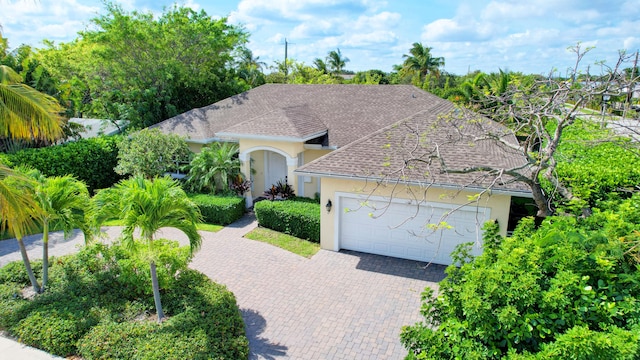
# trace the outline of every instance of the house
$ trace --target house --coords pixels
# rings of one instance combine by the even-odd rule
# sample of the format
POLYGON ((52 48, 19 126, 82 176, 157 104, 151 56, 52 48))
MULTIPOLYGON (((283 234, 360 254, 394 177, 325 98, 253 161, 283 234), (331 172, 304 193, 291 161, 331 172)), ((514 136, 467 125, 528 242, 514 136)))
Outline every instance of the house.
POLYGON ((70 118, 69 122, 82 126, 82 131, 77 132, 81 138, 90 138, 97 137, 102 135, 109 136, 121 133, 124 128, 128 125, 128 121, 124 120, 112 121, 100 119, 78 118, 70 118))
MULTIPOLYGON (((286 180, 300 196, 314 197, 317 192, 321 199, 321 247, 336 251, 345 249, 444 264, 450 264, 450 251, 461 242, 474 242, 473 252, 479 253, 481 249, 480 227, 485 220, 494 219, 502 225, 501 232, 506 235, 512 197, 532 197, 527 187, 506 176, 497 179, 478 172, 447 172, 443 167, 461 169, 477 166, 508 168, 526 163, 522 155, 499 142, 455 138, 461 128, 472 129, 478 124, 500 127, 487 119, 455 120, 452 115, 460 111, 451 103, 410 85, 313 85, 267 84, 202 108, 192 110, 155 125, 161 131, 185 136, 194 152, 207 144, 218 141, 234 141, 239 143, 239 155, 245 175, 252 173, 252 189, 246 196, 248 206, 277 180, 286 180), (433 156, 436 150, 441 156, 433 156)), ((504 142, 516 144, 515 137, 504 136, 504 142)))

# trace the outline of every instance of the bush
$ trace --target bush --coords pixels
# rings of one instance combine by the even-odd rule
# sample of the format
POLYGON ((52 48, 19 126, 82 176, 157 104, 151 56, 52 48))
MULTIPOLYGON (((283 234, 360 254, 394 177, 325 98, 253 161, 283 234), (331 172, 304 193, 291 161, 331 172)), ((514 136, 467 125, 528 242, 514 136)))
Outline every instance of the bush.
MULTIPOLYGON (((10 263, 9 263, 0 269, 0 283, 14 283, 26 286, 31 284, 24 264, 22 261, 15 261, 10 263)), ((42 260, 31 260, 30 264, 36 278, 40 278, 42 271, 42 260)))
MULTIPOLYGON (((640 195, 636 194, 630 199, 604 204, 606 208, 594 209, 594 215, 586 218, 564 217, 549 217, 536 229, 533 218, 523 218, 512 237, 491 242, 485 239, 485 253, 469 261, 461 261, 461 267, 451 266, 447 268, 448 277, 441 282, 438 297, 434 297, 432 289, 425 290, 421 312, 427 321, 402 329, 401 341, 409 350, 409 358, 500 358, 508 356, 514 359, 548 358, 597 359, 614 359, 636 358, 640 353, 638 346, 640 311, 637 305, 640 298, 640 279, 638 249, 640 243, 640 195)), ((495 236, 495 232, 487 231, 484 236, 495 236)))
POLYGON ((189 195, 190 198, 199 208, 205 223, 220 225, 227 225, 232 223, 239 219, 244 215, 245 209, 245 199, 238 196, 218 196, 202 194, 189 195))
POLYGON ((117 145, 122 137, 116 136, 85 139, 49 147, 22 150, 13 154, 8 154, 6 157, 12 166, 18 166, 22 165, 40 170, 46 176, 58 176, 71 175, 86 183, 90 191, 109 187, 118 182, 122 177, 114 172, 117 162, 118 149, 117 145))
POLYGON ((259 224, 264 227, 300 238, 309 240, 313 242, 320 243, 320 205, 314 202, 303 202, 292 200, 287 200, 283 201, 260 201, 254 205, 254 210, 259 224))
POLYGON ((0 328, 28 344, 60 356, 79 355, 86 359, 239 359, 248 357, 248 341, 245 335, 243 321, 234 296, 230 291, 195 270, 182 270, 162 291, 162 298, 167 318, 161 325, 155 322, 154 305, 149 296, 137 294, 129 290, 133 285, 126 282, 122 260, 126 253, 120 246, 107 246, 99 243, 86 246, 77 254, 57 258, 51 263, 50 284, 47 292, 29 300, 22 298, 19 290, 25 286, 9 281, 14 278, 23 281, 18 261, 0 269, 5 283, 0 282, 0 328))

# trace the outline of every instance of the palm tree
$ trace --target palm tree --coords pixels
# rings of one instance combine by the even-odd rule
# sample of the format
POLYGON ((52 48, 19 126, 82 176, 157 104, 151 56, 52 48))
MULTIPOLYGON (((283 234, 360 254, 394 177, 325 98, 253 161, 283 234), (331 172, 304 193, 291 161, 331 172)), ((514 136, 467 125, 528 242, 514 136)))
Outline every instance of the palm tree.
POLYGON ((328 66, 332 71, 333 75, 340 75, 346 63, 350 61, 347 57, 343 57, 339 48, 338 47, 337 51, 329 51, 326 61, 328 66))
POLYGON ((35 180, 34 197, 42 211, 36 217, 36 221, 42 226, 43 236, 43 268, 41 292, 44 292, 48 283, 48 248, 49 232, 52 225, 63 229, 66 238, 74 228, 81 228, 87 240, 90 235, 85 216, 91 200, 86 185, 82 182, 69 175, 65 176, 47 177, 37 170, 28 170, 25 175, 35 180))
POLYGON ((41 210, 32 196, 33 192, 33 182, 20 174, 16 173, 4 165, 0 164, 0 227, 3 232, 6 231, 17 239, 24 265, 33 288, 36 293, 40 293, 40 287, 32 270, 23 240, 23 237, 33 231, 36 227, 33 218, 38 216, 41 210))
POLYGON ((238 152, 238 145, 231 143, 215 143, 210 146, 203 148, 201 152, 194 157, 190 164, 191 167, 188 176, 188 185, 193 191, 200 192, 209 192, 213 193, 217 190, 228 190, 230 182, 237 178, 241 173, 240 169, 241 163, 237 156, 238 152))
POLYGON ((7 66, 0 64, 0 136, 16 139, 35 140, 50 142, 57 140, 63 135, 63 121, 59 114, 62 112, 62 108, 55 98, 40 92, 25 84, 21 83, 22 79, 14 70, 7 66))
POLYGON ((320 58, 316 58, 313 63, 316 69, 320 71, 324 74, 327 74, 328 72, 327 64, 320 58))
POLYGON ((259 85, 264 82, 263 68, 266 67, 266 63, 260 61, 259 56, 254 57, 252 51, 245 47, 243 47, 238 50, 237 63, 239 76, 247 82, 251 86, 259 85))
POLYGON ((155 304, 159 323, 164 317, 161 302, 156 267, 158 255, 154 251, 154 237, 158 230, 164 227, 173 227, 186 234, 190 243, 191 255, 200 247, 201 237, 197 230, 196 225, 200 218, 199 208, 188 198, 186 194, 175 181, 166 177, 149 180, 141 176, 136 176, 122 181, 111 188, 99 191, 93 199, 95 212, 94 217, 95 224, 99 226, 108 220, 119 219, 124 222, 124 228, 122 232, 122 243, 127 248, 145 252, 148 256, 155 304), (136 247, 134 236, 135 230, 139 230, 143 247, 136 247))
POLYGON ((440 67, 444 66, 445 62, 443 57, 433 57, 431 53, 432 48, 423 46, 422 44, 416 42, 410 50, 410 55, 403 55, 404 61, 403 66, 403 70, 408 73, 415 73, 419 75, 420 79, 424 78, 428 74, 433 74, 437 77, 439 77, 440 71, 440 67))

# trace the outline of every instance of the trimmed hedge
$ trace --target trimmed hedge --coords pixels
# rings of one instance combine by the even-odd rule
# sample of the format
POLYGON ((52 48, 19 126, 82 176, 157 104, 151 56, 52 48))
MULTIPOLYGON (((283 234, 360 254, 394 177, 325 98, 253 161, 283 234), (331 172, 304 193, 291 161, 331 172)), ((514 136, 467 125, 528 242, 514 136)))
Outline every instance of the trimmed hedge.
POLYGON ((117 283, 122 276, 121 257, 124 253, 121 247, 96 243, 83 248, 78 254, 55 258, 51 265, 50 284, 46 292, 30 300, 22 297, 19 291, 29 283, 20 272, 18 261, 0 269, 0 286, 0 330, 4 330, 24 343, 60 356, 78 355, 87 360, 98 359, 247 359, 249 351, 243 321, 234 296, 225 286, 213 282, 203 274, 191 269, 182 270, 167 288, 161 288, 162 301, 167 317, 161 325, 156 322, 153 298, 146 295, 142 298, 128 290, 129 286, 117 283))
POLYGON ((313 242, 320 243, 320 205, 316 203, 306 202, 302 202, 294 200, 276 201, 268 201, 264 200, 254 204, 254 210, 259 224, 264 227, 300 238, 309 240, 313 242))
POLYGON ((4 157, 10 166, 18 166, 22 165, 40 170, 45 176, 58 176, 71 175, 86 183, 90 191, 110 187, 123 178, 113 170, 117 164, 118 149, 117 144, 120 140, 121 136, 97 137, 96 138, 84 139, 59 145, 41 148, 25 149, 12 154, 8 154, 4 157))
POLYGON ((244 215, 245 209, 245 200, 243 197, 235 196, 218 196, 203 194, 192 194, 188 196, 199 208, 205 223, 219 225, 227 225, 232 223, 239 219, 244 215))

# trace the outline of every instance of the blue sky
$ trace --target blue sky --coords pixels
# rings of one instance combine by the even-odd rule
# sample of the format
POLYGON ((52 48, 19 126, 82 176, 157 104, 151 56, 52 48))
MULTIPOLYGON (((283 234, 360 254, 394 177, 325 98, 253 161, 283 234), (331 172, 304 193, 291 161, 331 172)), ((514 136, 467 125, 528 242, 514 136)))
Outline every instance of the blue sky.
MULTIPOLYGON (((186 0, 177 3, 204 11, 212 17, 228 17, 230 23, 243 25, 251 34, 249 48, 268 65, 284 58, 284 39, 289 42, 289 57, 310 65, 316 57, 324 58, 328 52, 337 48, 350 60, 345 69, 356 71, 371 69, 391 71, 394 64, 400 64, 414 41, 433 48, 432 53, 445 58, 445 71, 463 75, 469 70, 496 71, 500 68, 528 73, 547 74, 554 68, 563 74, 576 58, 566 49, 580 40, 584 46, 596 46, 584 59, 584 65, 591 64, 591 73, 600 71, 598 60, 613 65, 618 58, 618 50, 625 49, 631 54, 640 48, 640 1, 635 0, 410 0, 202 0, 186 0)), ((0 25, 13 48, 24 42, 37 47, 46 39, 63 42, 76 38, 76 32, 89 26, 89 20, 104 9, 100 0, 0 0, 0 25)), ((163 6, 172 5, 172 1, 117 0, 124 8, 161 13, 163 6)))

